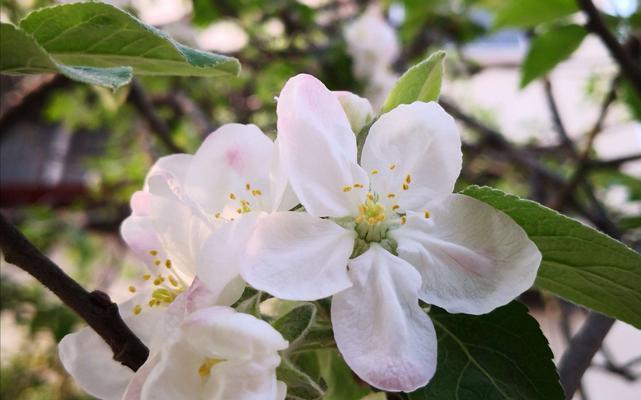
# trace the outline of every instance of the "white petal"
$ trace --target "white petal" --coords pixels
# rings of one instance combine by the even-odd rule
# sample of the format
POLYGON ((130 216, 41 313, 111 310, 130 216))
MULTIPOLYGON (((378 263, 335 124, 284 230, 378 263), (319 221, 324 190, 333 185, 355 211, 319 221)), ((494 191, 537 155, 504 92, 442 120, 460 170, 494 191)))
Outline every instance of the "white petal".
POLYGON ((391 233, 398 242, 398 252, 400 256, 415 266, 422 275, 421 299, 453 313, 483 314, 507 303, 532 286, 541 260, 541 254, 522 228, 505 214, 482 202, 464 195, 452 194, 437 204, 427 207, 431 215, 427 221, 422 214, 409 213, 406 225, 391 233))
POLYGON ((184 322, 181 329, 183 337, 195 348, 200 349, 203 356, 224 359, 236 359, 267 358, 275 369, 279 362, 276 352, 287 348, 288 344, 282 337, 271 325, 248 314, 240 313, 229 307, 216 306, 199 310, 190 315, 184 322))
POLYGON ((146 177, 145 181, 145 185, 143 190, 156 195, 162 195, 170 198, 176 196, 180 198, 183 194, 185 177, 192 160, 194 156, 187 154, 175 154, 163 157, 157 160, 151 168, 146 177))
POLYGON ((275 139, 274 155, 270 171, 270 175, 272 202, 273 207, 272 207, 271 211, 288 211, 300 203, 296 195, 289 184, 286 171, 281 157, 280 156, 280 149, 278 145, 278 138, 275 139))
POLYGON ((250 237, 256 226, 259 214, 254 212, 243 215, 234 221, 226 223, 212 233, 203 246, 198 262, 198 274, 200 278, 213 293, 220 294, 226 286, 240 275, 240 264, 250 237))
POLYGON ((113 360, 113 354, 111 350, 101 337, 96 334, 91 328, 86 327, 76 332, 65 336, 59 344, 59 357, 65 369, 74 379, 83 390, 95 397, 105 400, 120 400, 134 374, 132 370, 113 360))
POLYGON ((239 207, 241 198, 247 201, 260 210, 271 211, 272 206, 269 202, 270 196, 270 182, 269 171, 273 160, 275 145, 259 128, 254 125, 234 124, 224 125, 209 135, 195 154, 186 177, 186 192, 209 216, 222 211, 229 205, 235 209, 239 207), (251 190, 260 190, 261 196, 252 195, 251 190), (234 195, 235 199, 230 199, 230 194, 234 195), (250 189, 245 188, 250 183, 250 189))
POLYGON ((143 192, 137 192, 131 203, 144 203, 144 213, 140 212, 127 218, 121 226, 121 233, 123 238, 136 255, 148 265, 152 271, 157 268, 154 263, 159 259, 162 265, 169 258, 180 278, 190 283, 196 272, 196 258, 202 245, 212 230, 196 210, 180 202, 143 192), (153 256, 149 253, 153 250, 159 253, 153 256))
POLYGON ((388 391, 412 391, 425 385, 435 372, 437 357, 437 347, 435 330, 427 314, 418 305, 418 292, 420 285, 420 276, 412 266, 374 243, 370 249, 360 256, 350 261, 350 274, 355 282, 353 287, 337 294, 333 298, 331 312, 334 334, 338 348, 349 366, 361 379, 378 388, 388 391))
POLYGON ((159 362, 152 370, 149 374, 142 388, 140 400, 164 400, 201 399, 202 385, 202 379, 198 372, 199 368, 205 357, 202 353, 195 349, 187 343, 182 341, 172 344, 161 353, 159 362))
POLYGON ((367 186, 367 176, 356 163, 356 140, 344 111, 336 98, 322 83, 312 76, 302 74, 288 80, 279 97, 277 103, 279 150, 284 167, 288 173, 291 186, 308 213, 318 217, 329 216, 340 217, 353 214, 364 195, 362 190, 343 191, 344 187, 359 183, 367 186))
POLYGON ((142 393, 142 389, 149 375, 153 370, 160 360, 160 354, 153 355, 155 356, 150 356, 148 360, 143 364, 135 374, 132 380, 130 381, 125 393, 121 400, 140 400, 142 393))
POLYGON ((279 386, 276 378, 275 367, 266 367, 260 364, 249 361, 228 361, 216 365, 211 371, 211 376, 204 389, 204 394, 203 398, 218 400, 230 399, 239 400, 279 400, 279 386))
POLYGON ((374 118, 374 113, 370 102, 366 99, 348 91, 333 91, 332 93, 337 97, 349 121, 352 131, 356 134, 358 134, 364 126, 368 124, 374 118))
POLYGON ((262 290, 282 299, 297 300, 315 300, 329 296, 352 285, 347 272, 347 261, 353 249, 355 233, 341 227, 329 220, 317 218, 303 212, 279 212, 261 217, 246 249, 247 254, 241 267, 241 274, 246 281, 258 290, 262 290))
POLYGON ((395 193, 401 210, 415 210, 431 200, 451 193, 460 172, 462 163, 461 142, 459 132, 453 119, 436 103, 415 102, 408 105, 401 105, 380 117, 372 126, 363 148, 362 165, 367 171, 376 170, 380 172, 372 177, 372 188, 380 194, 395 193), (408 190, 403 190, 403 185, 408 175, 412 178, 408 190))

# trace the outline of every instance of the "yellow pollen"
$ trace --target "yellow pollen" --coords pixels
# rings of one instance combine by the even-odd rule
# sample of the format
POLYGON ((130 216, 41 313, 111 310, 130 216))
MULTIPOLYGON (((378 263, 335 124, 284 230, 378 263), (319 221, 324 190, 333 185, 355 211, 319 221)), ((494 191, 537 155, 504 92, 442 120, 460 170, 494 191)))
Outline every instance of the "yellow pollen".
POLYGON ((405 183, 403 183, 402 188, 405 191, 409 189, 409 184, 405 183))
POLYGON ((211 368, 215 366, 217 364, 223 361, 223 360, 215 358, 206 358, 200 366, 198 370, 198 374, 203 378, 204 378, 210 375, 211 368))
POLYGON ((137 315, 141 313, 142 309, 141 305, 139 304, 138 304, 134 306, 133 311, 134 315, 137 315))
POLYGON ((158 253, 158 251, 156 250, 153 250, 149 251, 149 254, 152 256, 156 256, 158 253))
POLYGON ((128 288, 129 292, 134 293, 136 292, 136 288, 133 286, 129 286, 128 288))
POLYGON ((157 286, 164 282, 164 279, 161 274, 154 279, 153 284, 157 286))
POLYGON ((252 195, 256 197, 262 195, 262 191, 258 189, 255 189, 251 191, 252 195))
POLYGON ((396 197, 395 193, 390 193, 386 196, 389 198, 393 198, 396 197))
POLYGON ((143 277, 144 280, 149 280, 151 277, 151 275, 149 274, 144 274, 143 277))
POLYGON ((156 300, 154 299, 150 299, 148 303, 149 307, 152 307, 156 305, 156 300))
POLYGON ((411 182, 411 175, 409 174, 408 173, 405 179, 405 182, 408 184, 412 183, 411 182))
POLYGON ((396 210, 401 207, 397 204, 396 204, 392 206, 392 210, 396 210))
POLYGON ((239 208, 235 211, 239 214, 242 214, 242 210, 243 209, 239 208))
POLYGON ((215 215, 216 220, 217 219, 220 218, 221 213, 219 212, 218 211, 215 215))
POLYGON ((161 261, 157 259, 157 260, 154 261, 154 265, 159 266, 161 263, 161 261))
POLYGON ((430 219, 430 212, 426 210, 424 212, 424 218, 428 219, 429 217, 430 219))
POLYGON ((160 288, 153 291, 151 296, 154 301, 158 304, 162 304, 163 303, 167 304, 171 304, 175 299, 182 291, 175 290, 171 290, 166 288, 160 288))
POLYGON ((172 263, 170 259, 167 259, 165 262, 165 266, 168 270, 169 269, 172 267, 172 263))
POLYGON ((251 189, 251 185, 248 183, 247 182, 245 186, 246 190, 250 191, 249 190, 251 189))
POLYGON ((229 199, 234 200, 236 199, 236 195, 234 193, 230 193, 229 195, 229 199))
POLYGON ((348 185, 344 185, 346 186, 343 186, 343 192, 350 192, 352 190, 352 186, 348 185))
POLYGON ((375 225, 385 220, 385 210, 384 206, 375 202, 372 198, 364 203, 359 205, 359 216, 355 219, 359 223, 366 221, 368 225, 375 225))
POLYGON ((394 170, 396 166, 396 164, 393 164, 393 163, 389 165, 389 169, 392 170, 394 170))
POLYGON ((375 175, 379 173, 380 172, 376 169, 374 169, 371 171, 371 175, 375 175))
POLYGON ((354 188, 363 188, 364 186, 364 185, 360 183, 356 183, 352 186, 354 186, 354 188))
POLYGON ((367 195, 368 200, 373 201, 374 201, 374 195, 370 192, 368 192, 367 195))
POLYGON ((407 220, 406 216, 401 216, 401 224, 405 225, 404 224, 408 221, 407 220))
POLYGON ((172 286, 177 287, 179 286, 179 284, 175 277, 173 275, 169 275, 168 278, 169 281, 172 286))

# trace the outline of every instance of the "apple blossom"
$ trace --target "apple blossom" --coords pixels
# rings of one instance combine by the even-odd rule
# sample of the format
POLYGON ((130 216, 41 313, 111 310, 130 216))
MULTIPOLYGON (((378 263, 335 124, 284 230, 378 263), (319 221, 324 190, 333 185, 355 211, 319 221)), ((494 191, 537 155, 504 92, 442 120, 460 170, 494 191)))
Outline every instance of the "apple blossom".
POLYGON ((281 92, 277 106, 279 153, 293 189, 307 212, 284 212, 261 215, 249 240, 241 274, 248 283, 279 298, 293 300, 314 300, 333 295, 331 317, 337 346, 352 370, 368 383, 387 391, 411 391, 425 385, 435 372, 437 356, 436 335, 431 321, 419 304, 419 300, 441 307, 452 313, 483 314, 509 302, 532 285, 542 256, 524 231, 505 214, 477 200, 452 192, 462 164, 461 141, 454 121, 438 104, 417 102, 400 106, 380 117, 371 127, 363 148, 361 164, 357 163, 356 141, 347 117, 338 100, 320 81, 310 75, 299 75, 289 80, 281 92))

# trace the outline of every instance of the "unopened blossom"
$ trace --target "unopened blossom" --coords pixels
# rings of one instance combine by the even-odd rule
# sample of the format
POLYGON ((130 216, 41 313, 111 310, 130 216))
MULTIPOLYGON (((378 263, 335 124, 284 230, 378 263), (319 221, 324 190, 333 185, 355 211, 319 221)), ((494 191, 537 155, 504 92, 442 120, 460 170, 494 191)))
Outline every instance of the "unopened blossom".
POLYGON ((291 185, 306 212, 286 212, 262 215, 247 245, 247 255, 243 260, 242 275, 250 285, 283 299, 311 301, 333 295, 331 316, 336 343, 348 366, 366 382, 386 391, 411 391, 425 385, 435 372, 437 356, 436 335, 431 321, 419 304, 419 300, 441 307, 452 313, 483 314, 509 302, 532 285, 542 256, 524 231, 505 214, 478 200, 452 192, 462 164, 461 143, 455 122, 438 104, 418 102, 400 106, 382 116, 371 126, 358 165, 356 140, 344 111, 336 97, 318 80, 308 75, 299 75, 289 80, 280 94, 277 107, 279 153, 291 185))
POLYGON ((374 115, 372 106, 368 100, 352 93, 347 91, 335 91, 333 92, 339 101, 347 117, 353 132, 357 134, 368 124, 373 120, 374 115))

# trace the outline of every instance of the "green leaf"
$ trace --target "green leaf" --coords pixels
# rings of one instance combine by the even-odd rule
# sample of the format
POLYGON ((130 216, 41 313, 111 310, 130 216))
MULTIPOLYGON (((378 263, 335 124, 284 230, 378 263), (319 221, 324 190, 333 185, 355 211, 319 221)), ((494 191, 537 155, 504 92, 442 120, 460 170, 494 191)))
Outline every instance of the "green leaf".
POLYGON ((323 400, 360 400, 371 392, 368 386, 361 382, 357 383, 354 374, 347 365, 336 349, 326 350, 317 351, 321 367, 321 375, 327 383, 327 389, 323 400))
POLYGON ((521 67, 521 88, 550 71, 559 63, 568 58, 579 46, 587 34, 586 29, 578 25, 572 24, 552 28, 548 31, 532 40, 528 53, 521 67))
POLYGON ((426 102, 438 100, 440 92, 443 72, 443 61, 446 55, 445 51, 437 51, 424 60, 408 69, 399 79, 394 87, 388 95, 383 106, 382 113, 388 112, 401 104, 409 104, 415 101, 421 101, 426 102))
POLYGON ((494 24, 494 29, 509 27, 531 27, 546 22, 552 21, 571 14, 579 10, 575 0, 505 0, 497 12, 494 24))
POLYGON ((292 348, 292 344, 296 341, 303 338, 315 321, 316 313, 316 306, 310 303, 301 303, 279 318, 272 324, 275 329, 280 332, 283 337, 290 342, 290 349, 292 348))
POLYGON ((436 373, 427 386, 409 395, 411 400, 444 399, 491 399, 552 400, 564 398, 564 393, 558 381, 558 376, 552 360, 553 355, 535 319, 529 315, 525 306, 515 301, 488 314, 478 316, 462 314, 449 314, 433 305, 429 314, 435 326, 438 339, 438 360, 436 373))
POLYGON ((132 70, 128 67, 120 67, 98 68, 64 65, 51 58, 30 35, 7 23, 0 23, 0 52, 2 56, 0 60, 0 72, 8 74, 26 74, 59 72, 71 79, 108 88, 115 89, 130 82, 132 75, 132 70))
POLYGON ((210 76, 218 76, 226 74, 238 74, 240 66, 237 59, 190 48, 178 43, 159 30, 142 22, 128 13, 110 5, 102 3, 87 2, 60 5, 39 9, 26 16, 20 23, 20 28, 31 35, 52 58, 67 65, 80 65, 90 67, 130 66, 137 74, 156 75, 210 76))
POLYGON ((623 244, 596 230, 532 201, 522 199, 488 187, 471 186, 460 192, 484 202, 505 213, 523 228, 542 253, 543 258, 536 281, 536 286, 549 291, 567 300, 584 306, 641 328, 641 255, 623 244))
POLYGON ((277 378, 287 384, 287 399, 296 400, 313 400, 323 398, 324 392, 323 388, 308 375, 286 358, 283 358, 280 365, 277 369, 277 378))

